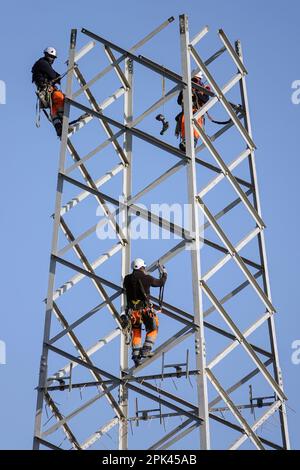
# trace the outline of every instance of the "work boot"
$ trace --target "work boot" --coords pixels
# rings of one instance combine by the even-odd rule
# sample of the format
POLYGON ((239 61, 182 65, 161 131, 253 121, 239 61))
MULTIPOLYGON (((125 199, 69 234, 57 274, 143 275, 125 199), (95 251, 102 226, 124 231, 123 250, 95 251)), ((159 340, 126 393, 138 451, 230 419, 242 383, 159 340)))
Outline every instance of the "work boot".
POLYGON ((57 121, 53 123, 55 129, 58 137, 61 138, 62 132, 62 123, 59 121, 57 121))
POLYGON ((132 359, 135 365, 136 368, 139 364, 140 366, 141 360, 141 348, 137 348, 132 351, 132 359))
POLYGON ((186 150, 185 142, 184 139, 181 143, 180 141, 179 148, 179 149, 183 151, 184 153, 186 150))
POLYGON ((144 345, 141 351, 141 358, 149 358, 153 356, 152 347, 149 345, 144 345))
POLYGON ((135 367, 137 367, 141 364, 142 360, 142 358, 140 357, 137 357, 133 358, 133 361, 135 365, 135 367))

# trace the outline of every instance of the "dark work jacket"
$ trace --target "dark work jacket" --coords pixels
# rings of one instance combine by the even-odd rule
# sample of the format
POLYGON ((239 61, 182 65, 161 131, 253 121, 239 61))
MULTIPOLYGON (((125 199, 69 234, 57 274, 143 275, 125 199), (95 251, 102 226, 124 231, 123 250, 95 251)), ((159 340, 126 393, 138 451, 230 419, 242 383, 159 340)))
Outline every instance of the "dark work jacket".
MULTIPOLYGON (((52 67, 52 66, 45 57, 41 57, 37 62, 36 61, 32 68, 32 82, 34 82, 37 86, 38 87, 43 86, 43 84, 48 83, 54 80, 60 76, 60 74, 55 71, 52 67)), ((59 79, 56 83, 60 83, 59 79)))
POLYGON ((139 300, 143 301, 147 303, 150 293, 150 287, 160 287, 164 285, 168 275, 164 273, 160 279, 155 278, 141 270, 134 270, 133 272, 125 277, 123 286, 126 291, 127 301, 127 305, 129 308, 132 306, 131 301, 134 300, 139 300), (145 296, 141 287, 139 282, 141 282, 145 292, 147 299, 145 299, 145 296))
MULTIPOLYGON (((209 96, 197 89, 192 86, 192 97, 193 105, 197 110, 201 107, 209 100, 209 96)), ((178 96, 177 101, 177 103, 181 106, 183 106, 183 91, 181 91, 178 96)), ((205 86, 201 80, 193 78, 192 83, 194 81, 199 85, 210 90, 210 86, 205 86)))

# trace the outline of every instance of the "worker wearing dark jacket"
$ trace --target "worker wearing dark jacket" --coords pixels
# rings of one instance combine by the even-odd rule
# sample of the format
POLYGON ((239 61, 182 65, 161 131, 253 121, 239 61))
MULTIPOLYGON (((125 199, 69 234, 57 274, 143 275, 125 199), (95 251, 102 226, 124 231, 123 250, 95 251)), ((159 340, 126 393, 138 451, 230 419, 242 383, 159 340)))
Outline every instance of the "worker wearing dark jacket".
POLYGON ((42 106, 44 108, 50 107, 50 115, 58 136, 61 137, 62 129, 62 123, 64 107, 64 94, 55 85, 60 83, 59 77, 61 75, 53 69, 52 65, 57 57, 56 49, 52 47, 49 47, 44 50, 44 57, 40 58, 32 67, 32 82, 36 84, 37 88, 37 92, 42 106))
MULTIPOLYGON (((202 72, 200 72, 192 78, 192 97, 193 115, 209 100, 209 96, 203 92, 193 87, 193 83, 201 86, 209 90, 210 90, 210 86, 204 86, 203 81, 203 76, 202 72)), ((182 151, 185 151, 185 123, 183 105, 183 92, 181 91, 178 96, 177 102, 182 108, 182 112, 178 114, 175 118, 177 122, 175 133, 177 137, 180 136, 181 140, 179 147, 182 151)), ((195 147, 200 136, 199 132, 195 129, 193 130, 194 136, 194 143, 195 147)), ((197 117, 197 122, 202 129, 204 125, 204 116, 197 117)))
POLYGON ((126 292, 127 302, 127 308, 132 328, 132 358, 136 366, 141 362, 141 359, 151 356, 151 352, 157 336, 159 323, 157 314, 154 310, 152 305, 149 299, 150 295, 150 287, 161 287, 165 284, 167 277, 166 269, 162 267, 162 275, 158 280, 145 272, 146 265, 142 259, 138 258, 133 263, 133 272, 125 277, 124 282, 124 288, 126 292), (142 348, 142 324, 145 324, 146 334, 145 342, 142 348))

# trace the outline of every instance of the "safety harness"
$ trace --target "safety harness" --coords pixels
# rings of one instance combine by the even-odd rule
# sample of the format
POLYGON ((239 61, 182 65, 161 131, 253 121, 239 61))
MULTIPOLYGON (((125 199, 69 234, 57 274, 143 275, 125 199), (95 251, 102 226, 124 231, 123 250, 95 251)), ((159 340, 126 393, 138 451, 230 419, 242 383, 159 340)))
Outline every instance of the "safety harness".
POLYGON ((52 105, 52 100, 51 96, 53 91, 52 85, 47 81, 44 81, 44 83, 37 87, 36 96, 37 94, 36 111, 36 127, 40 127, 40 116, 41 110, 42 110, 49 121, 52 122, 51 118, 47 112, 46 109, 51 109, 52 105))
POLYGON ((45 76, 39 87, 37 84, 37 89, 36 93, 37 97, 36 108, 36 127, 40 128, 40 115, 42 110, 46 117, 49 122, 53 123, 51 117, 46 110, 47 109, 51 110, 52 106, 52 94, 55 89, 55 83, 63 78, 71 69, 68 69, 65 73, 52 80, 45 79, 45 76))
MULTIPOLYGON (((125 342, 128 346, 131 342, 132 330, 134 327, 132 320, 134 311, 139 311, 143 319, 144 323, 148 321, 153 321, 153 306, 146 292, 141 279, 136 279, 134 273, 132 274, 133 284, 133 290, 134 298, 137 299, 138 297, 137 286, 139 286, 141 292, 144 298, 143 300, 131 300, 131 306, 130 304, 126 311, 127 322, 123 326, 123 332, 125 336, 125 342)), ((160 290, 160 299, 162 299, 163 291, 160 290)))

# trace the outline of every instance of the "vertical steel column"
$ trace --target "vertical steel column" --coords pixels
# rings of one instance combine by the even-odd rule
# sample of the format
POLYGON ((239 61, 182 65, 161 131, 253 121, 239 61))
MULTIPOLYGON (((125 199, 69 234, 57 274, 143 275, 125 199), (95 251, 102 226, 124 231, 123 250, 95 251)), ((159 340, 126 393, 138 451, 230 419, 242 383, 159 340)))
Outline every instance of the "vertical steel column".
POLYGON ((183 90, 183 96, 185 123, 186 154, 192 158, 187 165, 187 176, 188 198, 190 209, 190 225, 189 229, 193 236, 193 244, 191 247, 191 257, 193 292, 194 322, 199 326, 195 333, 196 367, 198 371, 197 380, 198 408, 199 417, 203 419, 204 423, 200 427, 200 449, 209 451, 210 447, 209 416, 208 409, 207 377, 206 376, 206 358, 204 332, 203 315, 202 294, 200 286, 201 273, 200 254, 200 236, 199 229, 198 210, 196 198, 197 193, 196 178, 196 168, 193 127, 193 114, 191 84, 191 70, 189 46, 189 42, 188 19, 186 15, 180 15, 179 21, 180 25, 181 58, 182 66, 182 76, 183 80, 187 85, 183 90))
MULTIPOLYGON (((275 379, 283 391, 283 385, 282 374, 280 366, 276 335, 274 316, 272 315, 268 320, 268 326, 271 346, 274 357, 273 365, 275 379)), ((260 256, 260 263, 263 267, 263 278, 264 290, 270 301, 272 302, 269 274, 265 240, 264 232, 263 231, 258 234, 258 240, 260 256)), ((255 152, 252 150, 248 159, 251 178, 251 182, 254 188, 253 197, 254 195, 254 206, 260 216, 262 215, 257 174, 256 169, 255 152)), ((249 106, 246 80, 245 75, 240 82, 240 89, 243 108, 245 109, 244 121, 245 127, 252 139, 252 129, 249 106)), ((282 402, 280 413, 281 431, 284 448, 290 450, 290 443, 287 420, 286 407, 284 402, 282 402)), ((237 40, 235 44, 236 51, 243 63, 243 56, 241 42, 237 40)))
MULTIPOLYGON (((125 203, 131 198, 132 194, 132 134, 126 131, 124 138, 124 149, 129 164, 123 169, 123 192, 122 197, 125 203)), ((124 97, 124 125, 130 125, 133 120, 133 62, 130 58, 125 60, 125 74, 129 87, 126 91, 124 97)), ((126 243, 122 250, 122 285, 125 276, 129 273, 130 269, 131 250, 130 233, 130 216, 127 207, 122 213, 122 228, 128 243, 126 243)), ((123 371, 128 369, 128 354, 129 348, 126 344, 124 335, 121 333, 120 368, 121 379, 124 373, 123 371)), ((128 449, 128 421, 122 420, 119 424, 119 449, 124 450, 128 449)), ((128 418, 128 388, 122 384, 120 387, 120 406, 126 419, 128 418)), ((126 296, 122 294, 122 313, 125 309, 126 305, 126 296)))
MULTIPOLYGON (((70 104, 66 101, 64 109, 63 125, 61 143, 57 185, 55 205, 55 212, 53 230, 48 285, 46 307, 46 311, 42 354, 40 362, 39 383, 39 387, 38 391, 35 421, 33 447, 34 451, 39 449, 39 438, 41 434, 41 427, 42 411, 43 407, 45 390, 41 388, 47 387, 48 353, 48 348, 47 344, 50 338, 51 320, 53 305, 53 300, 54 282, 56 267, 56 261, 54 258, 58 251, 58 238, 60 227, 60 215, 63 187, 63 179, 62 174, 64 173, 67 147, 69 120, 70 104)), ((72 82, 77 30, 72 28, 71 32, 68 67, 66 96, 71 99, 72 89, 72 82)))

